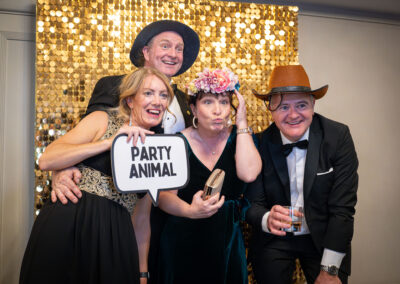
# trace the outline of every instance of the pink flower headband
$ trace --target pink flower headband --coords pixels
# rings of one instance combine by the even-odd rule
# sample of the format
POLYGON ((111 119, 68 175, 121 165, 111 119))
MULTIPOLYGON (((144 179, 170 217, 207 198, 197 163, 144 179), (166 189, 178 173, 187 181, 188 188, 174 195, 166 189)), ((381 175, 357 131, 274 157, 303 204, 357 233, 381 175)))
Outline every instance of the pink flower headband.
POLYGON ((198 78, 191 81, 187 87, 188 89, 188 94, 191 96, 195 96, 201 91, 205 93, 210 93, 217 94, 222 93, 226 91, 230 91, 239 90, 240 86, 237 74, 236 76, 229 68, 217 69, 211 72, 208 68, 204 68, 203 72, 197 74, 198 78))

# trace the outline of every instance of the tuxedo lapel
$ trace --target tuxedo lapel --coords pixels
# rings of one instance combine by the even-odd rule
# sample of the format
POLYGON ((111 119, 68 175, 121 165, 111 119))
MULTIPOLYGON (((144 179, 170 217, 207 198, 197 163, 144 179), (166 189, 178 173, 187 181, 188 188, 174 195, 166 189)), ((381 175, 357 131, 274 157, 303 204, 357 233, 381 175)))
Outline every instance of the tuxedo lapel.
POLYGON ((271 134, 271 142, 268 142, 268 146, 269 150, 274 166, 284 188, 284 192, 290 204, 290 185, 289 180, 288 169, 285 155, 281 152, 282 140, 279 131, 275 124, 269 127, 274 127, 274 128, 271 134))
POLYGON ((176 98, 179 104, 183 117, 185 121, 185 127, 187 127, 192 126, 192 123, 193 115, 189 106, 187 99, 187 95, 183 92, 178 89, 176 84, 172 84, 172 87, 176 98))
POLYGON ((318 118, 314 116, 313 121, 310 128, 309 137, 309 143, 307 152, 305 168, 304 175, 304 179, 303 190, 304 200, 306 200, 309 195, 317 172, 320 152, 320 148, 322 140, 322 133, 318 122, 318 118))

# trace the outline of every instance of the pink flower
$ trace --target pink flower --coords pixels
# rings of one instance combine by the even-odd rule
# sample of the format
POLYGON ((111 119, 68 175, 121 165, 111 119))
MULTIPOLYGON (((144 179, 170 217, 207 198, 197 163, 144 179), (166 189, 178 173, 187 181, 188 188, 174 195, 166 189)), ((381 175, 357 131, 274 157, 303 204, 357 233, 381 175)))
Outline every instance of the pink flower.
POLYGON ((195 79, 190 82, 188 90, 189 95, 194 96, 201 91, 205 93, 222 93, 226 91, 233 91, 240 87, 238 78, 232 71, 227 68, 221 69, 217 69, 211 72, 208 68, 204 68, 203 72, 197 74, 198 78, 195 79))
POLYGON ((230 82, 229 74, 224 70, 217 69, 213 72, 213 76, 215 79, 216 85, 215 83, 214 92, 217 93, 221 93, 228 89, 226 88, 229 86, 230 82))

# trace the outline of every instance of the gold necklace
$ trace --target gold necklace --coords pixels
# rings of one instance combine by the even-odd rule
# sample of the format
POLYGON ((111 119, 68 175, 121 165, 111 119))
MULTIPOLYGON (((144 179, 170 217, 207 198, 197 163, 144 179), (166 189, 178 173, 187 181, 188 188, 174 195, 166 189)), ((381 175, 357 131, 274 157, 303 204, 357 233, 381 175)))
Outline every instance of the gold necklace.
POLYGON ((211 148, 204 140, 200 135, 198 131, 199 130, 196 130, 197 136, 199 140, 200 140, 203 145, 205 145, 209 152, 211 152, 212 155, 215 155, 216 153, 217 152, 211 149, 211 148))

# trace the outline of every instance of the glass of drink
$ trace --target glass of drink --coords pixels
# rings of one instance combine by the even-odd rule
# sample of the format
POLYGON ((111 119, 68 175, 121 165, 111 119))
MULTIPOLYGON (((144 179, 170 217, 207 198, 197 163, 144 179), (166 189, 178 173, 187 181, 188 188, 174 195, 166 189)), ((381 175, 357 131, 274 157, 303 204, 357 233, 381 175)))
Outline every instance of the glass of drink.
POLYGON ((282 228, 283 231, 290 232, 297 232, 301 231, 302 224, 303 218, 303 209, 302 207, 286 206, 282 206, 285 208, 289 210, 289 216, 292 218, 291 227, 287 228, 282 228))

